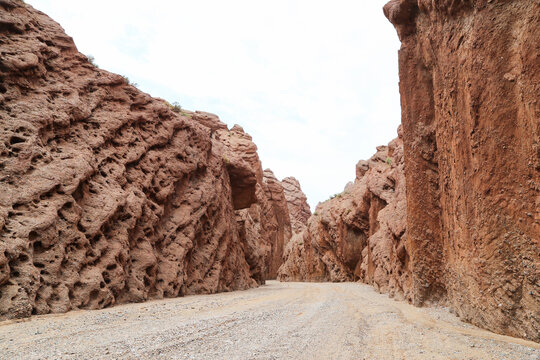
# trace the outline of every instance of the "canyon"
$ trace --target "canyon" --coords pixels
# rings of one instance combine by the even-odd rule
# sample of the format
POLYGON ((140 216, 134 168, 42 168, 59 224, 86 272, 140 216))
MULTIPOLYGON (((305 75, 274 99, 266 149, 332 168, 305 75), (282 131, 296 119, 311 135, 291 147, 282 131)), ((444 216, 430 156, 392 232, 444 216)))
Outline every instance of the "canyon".
POLYGON ((411 280, 408 268, 409 258, 406 246, 406 207, 403 153, 403 143, 399 137, 385 146, 378 147, 376 154, 367 161, 359 161, 356 167, 356 180, 348 184, 343 192, 318 205, 313 215, 302 232, 293 236, 286 249, 284 262, 277 277, 283 281, 359 281, 370 284, 378 289, 398 298, 411 300, 411 280))
MULTIPOLYGON (((464 321, 499 334, 540 342, 540 104, 538 98, 540 91, 540 2, 532 1, 495 2, 482 0, 459 1, 391 0, 384 8, 384 14, 393 24, 400 40, 399 65, 402 122, 393 141, 377 148, 372 158, 356 163, 356 177, 338 194, 319 204, 312 214, 298 179, 289 176, 280 181, 270 169, 263 169, 254 141, 239 124, 229 128, 216 115, 201 111, 189 111, 140 91, 124 77, 97 68, 54 20, 19 0, 0 0, 0 321, 82 309, 101 309, 121 304, 255 288, 276 277, 284 284, 269 283, 280 307, 287 307, 286 295, 295 285, 308 295, 295 293, 295 309, 316 314, 329 307, 337 314, 343 303, 361 323, 370 316, 353 305, 355 296, 376 308, 375 298, 354 284, 285 284, 289 282, 359 282, 418 307, 446 307, 464 321), (314 309, 300 305, 321 292, 326 300, 314 309), (347 301, 333 300, 328 291, 346 293, 347 301)), ((251 312, 251 301, 273 302, 263 296, 264 287, 244 304, 251 312)), ((269 307, 263 316, 280 311, 269 307)))
POLYGON ((305 281, 360 281, 371 284, 381 291, 419 306, 437 304, 448 306, 463 320, 498 333, 540 341, 540 106, 538 100, 540 85, 540 47, 535 37, 540 31, 540 3, 533 1, 515 1, 502 4, 483 1, 430 1, 392 0, 384 8, 384 13, 394 25, 402 44, 399 54, 400 87, 402 110, 402 127, 396 140, 387 147, 380 147, 374 157, 357 165, 357 179, 341 193, 319 206, 302 234, 294 237, 286 250, 286 260, 279 275, 282 280, 305 281))

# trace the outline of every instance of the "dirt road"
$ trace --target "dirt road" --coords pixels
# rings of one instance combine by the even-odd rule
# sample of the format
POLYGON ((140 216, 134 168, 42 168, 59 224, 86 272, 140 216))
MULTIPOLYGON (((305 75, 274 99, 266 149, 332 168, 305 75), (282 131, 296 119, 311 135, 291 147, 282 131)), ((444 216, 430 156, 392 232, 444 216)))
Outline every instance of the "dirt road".
POLYGON ((463 323, 444 309, 419 309, 377 293, 369 286, 353 283, 282 283, 271 281, 266 286, 251 290, 211 295, 205 295, 126 305, 95 311, 78 311, 60 315, 37 316, 25 321, 0 323, 0 358, 7 359, 217 359, 443 359, 503 359, 540 360, 540 344, 497 335, 463 323))

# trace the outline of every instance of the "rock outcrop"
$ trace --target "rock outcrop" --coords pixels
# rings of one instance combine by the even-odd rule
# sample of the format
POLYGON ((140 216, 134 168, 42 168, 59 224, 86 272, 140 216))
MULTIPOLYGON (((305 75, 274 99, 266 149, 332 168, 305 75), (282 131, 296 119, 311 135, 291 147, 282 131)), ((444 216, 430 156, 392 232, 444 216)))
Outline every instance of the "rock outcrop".
POLYGON ((410 298, 411 281, 408 269, 409 262, 406 246, 406 204, 402 141, 398 138, 386 146, 379 146, 376 154, 368 161, 360 161, 357 166, 357 179, 346 187, 345 191, 318 205, 305 230, 293 236, 286 249, 285 261, 279 271, 279 279, 285 281, 350 281, 359 280, 373 285, 380 290, 398 298, 410 298))
POLYGON ((278 270, 283 262, 283 255, 285 246, 290 239, 292 234, 291 223, 287 202, 281 182, 277 179, 271 170, 267 169, 264 172, 264 184, 263 188, 270 207, 264 211, 264 215, 261 219, 267 227, 270 225, 270 238, 273 245, 267 268, 267 279, 276 279, 278 270))
POLYGON ((81 54, 59 25, 42 13, 17 0, 0 0, 0 319, 20 317, 82 308, 95 309, 121 303, 189 294, 245 289, 264 282, 270 266, 278 266, 273 255, 287 241, 288 213, 276 214, 275 189, 264 182, 262 169, 252 140, 238 125, 230 130, 212 114, 182 111, 131 86, 125 78, 96 68, 81 54), (256 222, 245 225, 242 219, 249 211, 258 212, 256 222))
POLYGON ((540 2, 521 0, 503 2, 481 0, 457 1, 394 0, 385 5, 384 12, 396 28, 402 45, 399 55, 400 84, 407 192, 407 245, 412 282, 413 302, 418 305, 439 300, 446 301, 464 320, 499 333, 540 341, 540 44, 537 37, 540 32, 540 2))
POLYGON ((290 217, 291 225, 293 233, 298 233, 304 230, 311 215, 311 211, 307 202, 307 198, 301 188, 299 181, 293 177, 286 177, 281 182, 284 192, 290 217))
POLYGON ((240 207, 237 206, 236 217, 241 237, 244 241, 249 255, 247 259, 250 266, 251 276, 261 284, 267 279, 276 279, 277 271, 283 260, 283 250, 285 245, 291 237, 291 223, 283 188, 270 169, 263 170, 257 154, 257 147, 252 141, 251 136, 245 133, 242 127, 235 125, 230 131, 217 117, 212 121, 212 114, 204 113, 205 118, 202 122, 198 116, 193 117, 213 129, 214 146, 224 145, 223 158, 229 168, 231 176, 231 184, 236 184, 233 188, 233 199, 239 198, 240 207), (234 169, 245 169, 240 171, 234 169), (235 192, 235 188, 240 189, 235 192))

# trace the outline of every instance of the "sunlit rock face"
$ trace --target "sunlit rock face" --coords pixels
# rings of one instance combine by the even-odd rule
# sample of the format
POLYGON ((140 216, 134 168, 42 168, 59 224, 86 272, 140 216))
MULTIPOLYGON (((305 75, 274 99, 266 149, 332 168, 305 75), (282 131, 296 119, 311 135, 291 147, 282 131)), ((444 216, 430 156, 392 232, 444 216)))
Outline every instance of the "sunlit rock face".
POLYGON ((309 219, 306 229, 294 236, 286 247, 285 262, 280 268, 278 278, 283 281, 360 281, 371 284, 380 290, 398 298, 411 299, 411 278, 408 269, 409 261, 406 246, 406 200, 402 141, 398 137, 387 146, 378 146, 377 153, 368 161, 360 161, 357 166, 357 177, 353 183, 349 183, 343 192, 318 205, 315 212, 309 219))
POLYGON ((120 76, 96 68, 79 52, 60 26, 45 15, 20 1, 0 0, 0 319, 20 317, 84 308, 95 309, 121 303, 193 294, 244 289, 261 284, 280 257, 272 257, 291 235, 288 214, 277 215, 268 193, 278 191, 277 184, 270 190, 264 181, 261 165, 251 138, 238 125, 230 130, 213 114, 175 109, 163 100, 153 98, 130 85, 120 76), (242 215, 258 206, 258 224, 244 225, 242 215))
POLYGON ((444 300, 465 320, 496 332, 540 341, 540 49, 538 38, 540 31, 540 3, 536 1, 457 1, 393 0, 386 5, 384 11, 396 28, 402 43, 399 55, 400 84, 407 193, 407 245, 410 261, 413 300, 415 304, 444 300))

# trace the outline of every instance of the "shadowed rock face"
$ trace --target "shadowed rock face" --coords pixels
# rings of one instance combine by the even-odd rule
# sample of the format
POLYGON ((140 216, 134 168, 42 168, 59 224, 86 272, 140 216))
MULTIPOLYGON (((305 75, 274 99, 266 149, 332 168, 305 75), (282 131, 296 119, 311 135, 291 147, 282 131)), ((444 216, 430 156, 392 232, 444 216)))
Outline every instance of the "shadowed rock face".
POLYGON ((344 192, 318 205, 314 214, 308 221, 307 228, 302 232, 294 235, 286 248, 285 261, 279 271, 278 279, 286 281, 348 281, 359 280, 373 285, 381 291, 389 292, 391 296, 410 299, 411 282, 408 270, 408 256, 406 248, 406 210, 405 183, 403 167, 403 146, 400 139, 396 139, 387 146, 379 146, 376 154, 368 161, 361 161, 357 166, 357 177, 354 182, 347 185, 344 192))
POLYGON ((402 42, 399 58, 400 82, 408 209, 407 227, 413 299, 415 304, 444 299, 463 319, 496 332, 540 341, 540 46, 538 40, 540 29, 540 3, 536 1, 461 1, 393 0, 385 6, 385 13, 395 26, 402 42))
MULTIPOLYGON (((262 169, 252 140, 239 126, 229 130, 213 114, 184 111, 176 114, 165 101, 153 98, 131 86, 120 76, 96 68, 81 54, 59 25, 42 13, 18 1, 0 0, 0 319, 19 317, 80 308, 101 308, 118 303, 249 288, 265 281, 277 239, 265 231, 266 221, 260 221, 261 227, 240 225, 237 220, 256 205, 267 210, 272 202, 265 195, 262 169)), ((274 217, 276 230, 288 226, 280 223, 281 217, 274 217)), ((284 233, 280 247, 288 239, 284 233)))

